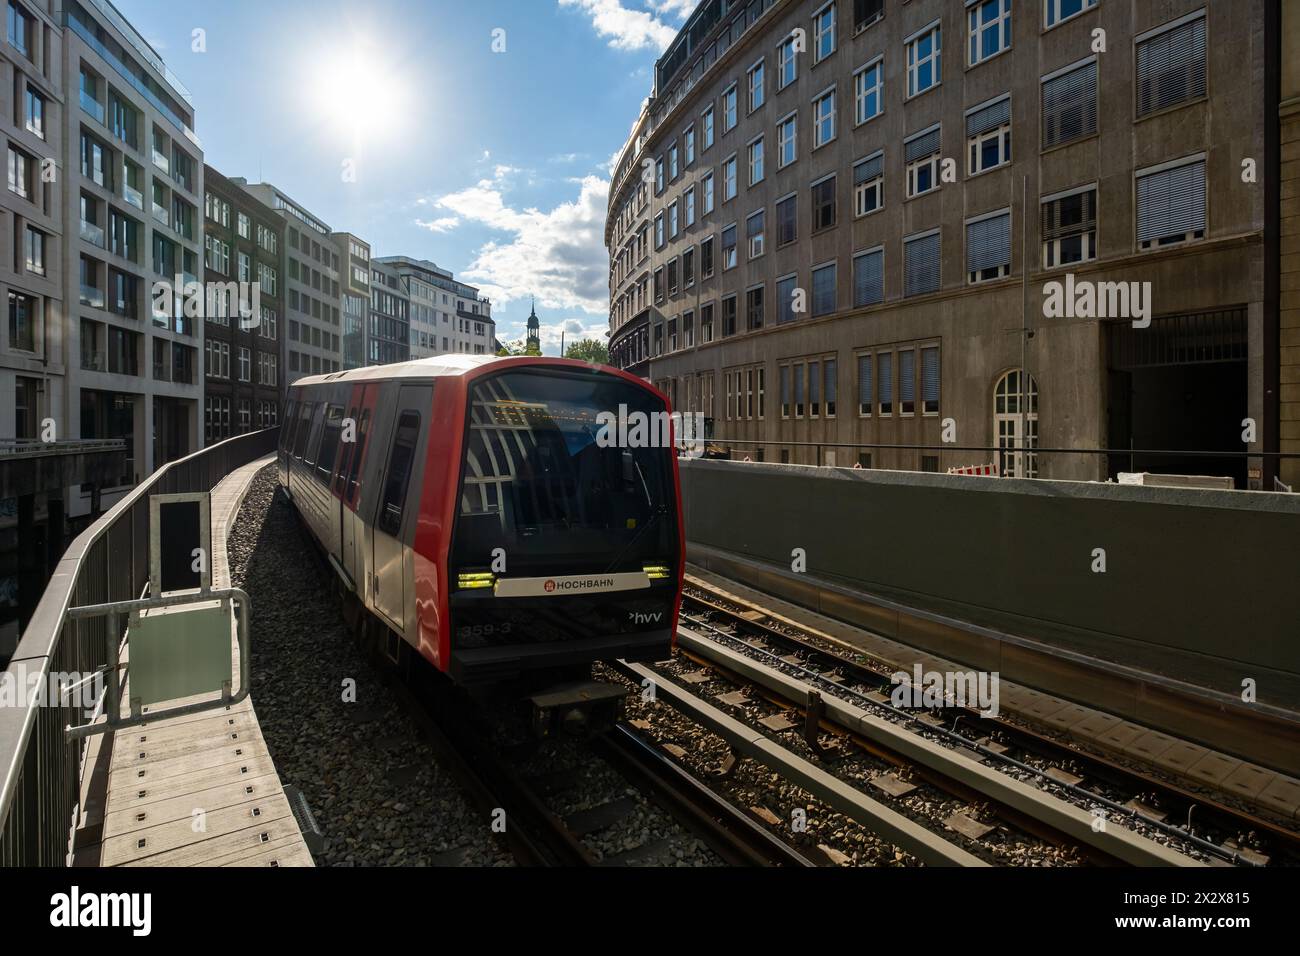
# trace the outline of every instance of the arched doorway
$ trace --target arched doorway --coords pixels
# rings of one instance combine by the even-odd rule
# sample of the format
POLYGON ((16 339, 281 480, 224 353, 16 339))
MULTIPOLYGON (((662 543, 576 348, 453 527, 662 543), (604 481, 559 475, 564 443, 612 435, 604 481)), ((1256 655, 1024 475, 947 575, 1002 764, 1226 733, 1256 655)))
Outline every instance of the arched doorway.
POLYGON ((999 476, 1036 478, 1038 474, 1036 449, 1038 445, 1038 387, 1033 375, 1026 375, 1022 382, 1022 369, 1013 369, 1003 374, 996 384, 994 394, 994 432, 998 455, 999 476))

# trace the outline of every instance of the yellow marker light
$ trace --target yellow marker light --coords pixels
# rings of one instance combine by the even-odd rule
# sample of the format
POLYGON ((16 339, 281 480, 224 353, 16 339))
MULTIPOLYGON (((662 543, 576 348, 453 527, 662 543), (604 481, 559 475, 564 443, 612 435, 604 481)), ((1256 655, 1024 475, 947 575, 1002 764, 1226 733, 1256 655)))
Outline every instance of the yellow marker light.
POLYGON ((473 589, 492 588, 495 583, 495 574, 488 572, 478 573, 459 573, 457 577, 457 584, 460 589, 473 589))
POLYGON ((669 567, 662 565, 648 565, 643 565, 643 569, 649 579, 653 580, 662 579, 667 579, 669 576, 669 567))

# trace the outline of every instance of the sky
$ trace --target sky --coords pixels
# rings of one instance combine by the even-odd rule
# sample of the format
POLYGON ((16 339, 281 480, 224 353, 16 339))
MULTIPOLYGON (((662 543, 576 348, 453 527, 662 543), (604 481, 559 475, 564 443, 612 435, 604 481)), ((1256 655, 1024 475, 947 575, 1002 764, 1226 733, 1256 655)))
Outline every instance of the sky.
POLYGON ((654 61, 672 40, 697 0, 220 0, 113 0, 191 93, 205 161, 225 175, 270 182, 336 230, 353 232, 371 244, 373 256, 406 255, 431 260, 489 296, 501 340, 520 339, 534 295, 546 353, 558 353, 561 329, 569 340, 604 337, 608 327, 608 261, 602 235, 611 165, 651 89, 654 61))

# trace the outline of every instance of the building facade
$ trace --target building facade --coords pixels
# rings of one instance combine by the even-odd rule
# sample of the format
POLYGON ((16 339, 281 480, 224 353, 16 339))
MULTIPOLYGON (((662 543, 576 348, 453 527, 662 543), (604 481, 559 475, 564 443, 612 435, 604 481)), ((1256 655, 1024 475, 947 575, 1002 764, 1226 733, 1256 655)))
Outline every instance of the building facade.
POLYGON ((704 412, 718 441, 738 456, 923 470, 995 463, 1001 474, 1101 480, 1123 470, 1232 474, 1242 487, 1261 478, 1241 457, 1245 419, 1268 426, 1264 303, 1264 189, 1243 175, 1243 160, 1265 155, 1264 0, 1222 6, 1187 0, 1135 5, 1108 0, 833 0, 704 0, 657 65, 654 92, 616 166, 605 231, 611 266, 611 359, 666 388, 680 409, 704 412), (1222 452, 1222 458, 1050 453, 1046 449, 1192 449, 1222 452))
POLYGON ((410 317, 411 301, 402 278, 394 268, 380 260, 373 260, 371 264, 370 283, 371 295, 367 328, 366 365, 382 365, 405 361, 410 358, 410 317))
POLYGON ((409 352, 412 358, 455 352, 474 354, 489 354, 495 339, 495 325, 491 315, 491 301, 476 288, 456 280, 452 273, 429 261, 403 256, 392 256, 374 259, 402 278, 404 290, 410 301, 409 352))
POLYGON ((344 370, 366 366, 368 353, 366 342, 370 297, 370 266, 371 250, 370 245, 351 233, 335 232, 332 237, 340 257, 341 268, 340 273, 343 330, 342 335, 342 360, 344 370))
POLYGON ((204 364, 204 443, 210 444, 229 437, 279 424, 283 390, 280 372, 284 366, 286 351, 283 330, 284 299, 285 223, 283 217, 248 193, 242 180, 231 180, 205 163, 204 242, 205 255, 204 364))
POLYGON ((342 302, 339 278, 341 260, 328 225, 270 183, 245 185, 246 190, 265 205, 277 211, 285 221, 285 316, 287 327, 287 365, 281 372, 286 386, 304 376, 337 371, 343 368, 342 335, 342 302))
MULTIPOLYGON (((106 0, 66 0, 61 4, 63 25, 62 70, 66 104, 59 114, 66 157, 59 170, 60 199, 65 216, 61 250, 46 243, 46 253, 62 257, 67 434, 82 438, 125 438, 133 452, 119 486, 122 491, 161 465, 200 448, 202 320, 185 304, 184 286, 201 280, 203 160, 190 96, 152 48, 106 0)), ((70 504, 70 516, 88 511, 92 497, 85 492, 70 504)), ((28 260, 41 248, 28 238, 28 260)))

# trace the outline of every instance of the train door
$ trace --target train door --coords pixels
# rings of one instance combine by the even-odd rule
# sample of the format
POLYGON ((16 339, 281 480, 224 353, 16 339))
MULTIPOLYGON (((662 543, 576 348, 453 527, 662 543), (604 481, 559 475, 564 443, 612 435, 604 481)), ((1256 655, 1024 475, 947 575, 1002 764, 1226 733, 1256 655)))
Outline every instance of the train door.
POLYGON ((364 590, 361 586, 363 567, 361 551, 361 519, 357 511, 357 493, 360 469, 365 455, 370 424, 373 395, 367 400, 367 390, 373 392, 375 386, 369 385, 355 388, 349 408, 349 418, 352 423, 353 437, 348 447, 347 457, 341 461, 335 487, 339 510, 341 530, 341 566, 359 592, 364 590))
MULTIPOLYGON (((374 606, 400 634, 405 632, 408 577, 414 566, 410 556, 420 504, 423 463, 432 402, 432 386, 402 386, 399 391, 394 422, 388 447, 383 449, 385 459, 374 514, 373 534, 374 606)), ((376 445, 376 454, 383 447, 376 445)))

